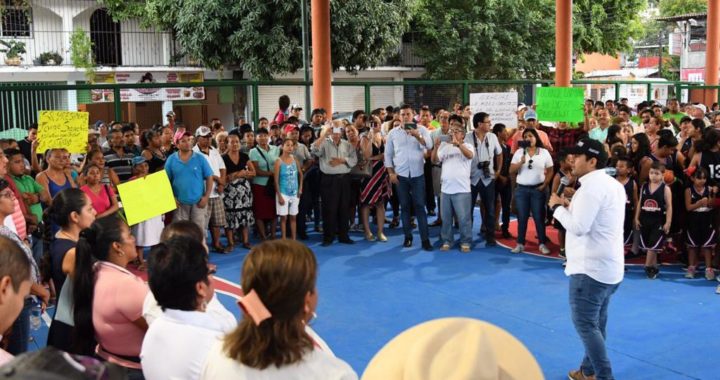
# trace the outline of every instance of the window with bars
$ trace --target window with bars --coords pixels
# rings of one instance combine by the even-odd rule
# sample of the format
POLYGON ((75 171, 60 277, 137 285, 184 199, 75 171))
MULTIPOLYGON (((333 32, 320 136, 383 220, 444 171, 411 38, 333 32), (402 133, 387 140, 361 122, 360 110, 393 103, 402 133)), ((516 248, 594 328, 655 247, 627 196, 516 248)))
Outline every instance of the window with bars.
POLYGON ((0 25, 0 37, 10 37, 14 38, 21 37, 31 37, 32 31, 32 9, 26 0, 1 0, 3 4, 0 4, 0 17, 2 21, 0 25))

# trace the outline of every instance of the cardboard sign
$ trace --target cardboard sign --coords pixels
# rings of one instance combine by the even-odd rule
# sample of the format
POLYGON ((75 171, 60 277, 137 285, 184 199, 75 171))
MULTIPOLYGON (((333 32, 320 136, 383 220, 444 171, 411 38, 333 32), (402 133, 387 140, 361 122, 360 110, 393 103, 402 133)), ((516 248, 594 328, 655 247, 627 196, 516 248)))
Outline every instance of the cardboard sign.
POLYGON ((57 111, 39 111, 38 134, 39 141, 38 152, 43 153, 49 149, 57 149, 62 148, 66 149, 71 153, 86 153, 88 142, 89 114, 85 112, 57 111))
POLYGON ((485 112, 489 114, 493 125, 498 123, 502 123, 508 128, 517 128, 517 116, 518 96, 517 92, 503 92, 501 93, 470 93, 470 105, 473 114, 480 112, 485 112))
POLYGON ((163 169, 158 172, 118 185, 118 189, 127 220, 127 224, 131 226, 176 209, 175 199, 169 179, 166 172, 163 169))
POLYGON ((560 87, 542 87, 537 89, 537 105, 536 109, 538 116, 538 120, 561 122, 582 122, 584 119, 584 88, 560 87))

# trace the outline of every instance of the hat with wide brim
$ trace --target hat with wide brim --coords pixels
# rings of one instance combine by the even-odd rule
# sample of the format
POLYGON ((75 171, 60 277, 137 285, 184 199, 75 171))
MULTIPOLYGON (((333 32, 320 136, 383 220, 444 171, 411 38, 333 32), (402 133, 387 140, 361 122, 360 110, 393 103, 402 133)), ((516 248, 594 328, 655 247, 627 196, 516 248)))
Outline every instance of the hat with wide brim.
POLYGON ((423 323, 406 330, 394 338, 381 349, 370 362, 363 375, 361 380, 527 380, 543 380, 544 376, 535 358, 521 342, 505 330, 484 321, 466 318, 444 318, 423 323))

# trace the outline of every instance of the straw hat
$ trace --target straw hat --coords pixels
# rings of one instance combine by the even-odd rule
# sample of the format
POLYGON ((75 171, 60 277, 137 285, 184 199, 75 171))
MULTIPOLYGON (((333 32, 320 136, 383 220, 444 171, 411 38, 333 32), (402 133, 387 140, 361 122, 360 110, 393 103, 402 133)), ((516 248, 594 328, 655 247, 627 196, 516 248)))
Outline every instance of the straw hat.
POLYGON ((536 360, 522 343, 506 331, 492 324, 478 320, 466 318, 444 318, 423 323, 410 328, 394 338, 379 351, 371 361, 362 376, 362 380, 537 380, 543 380, 544 376, 536 360))

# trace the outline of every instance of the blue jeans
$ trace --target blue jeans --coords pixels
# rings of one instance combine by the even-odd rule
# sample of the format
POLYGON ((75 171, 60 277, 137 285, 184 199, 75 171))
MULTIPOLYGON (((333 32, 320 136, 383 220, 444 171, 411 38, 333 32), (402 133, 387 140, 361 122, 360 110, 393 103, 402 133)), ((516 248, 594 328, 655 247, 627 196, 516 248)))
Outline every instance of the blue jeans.
POLYGON ((424 176, 414 177, 414 178, 398 176, 399 183, 397 186, 399 200, 401 208, 401 216, 404 234, 406 238, 412 238, 411 217, 411 210, 413 207, 419 228, 421 240, 424 241, 429 239, 426 211, 425 192, 425 181, 424 176))
POLYGON ((453 222, 453 212, 457 215, 460 233, 460 243, 470 245, 472 242, 472 228, 471 211, 472 209, 470 199, 472 194, 468 193, 447 194, 442 192, 441 197, 441 215, 443 215, 443 221, 441 229, 441 242, 453 245, 453 232, 452 228, 453 222))
POLYGON ((30 311, 33 304, 33 300, 30 296, 24 300, 24 304, 23 308, 12 326, 12 329, 7 350, 10 353, 16 356, 21 354, 27 352, 30 334, 30 311))
POLYGON ((481 213, 482 225, 485 229, 485 235, 486 241, 494 241, 495 237, 495 202, 496 198, 495 189, 495 180, 491 181, 486 187, 481 178, 477 184, 471 186, 471 200, 470 204, 473 209, 478 195, 479 195, 483 206, 480 210, 481 213), (483 208, 485 211, 483 214, 483 208))
POLYGON ((545 215, 546 197, 544 191, 540 191, 533 187, 518 185, 515 194, 516 206, 518 213, 518 235, 517 240, 518 244, 525 244, 525 239, 528 221, 531 211, 535 224, 539 244, 545 244, 546 240, 544 217, 545 215))
POLYGON ((599 282, 584 274, 570 275, 569 292, 569 301, 573 322, 585 348, 585 354, 580 368, 585 376, 595 375, 597 380, 613 380, 611 365, 607 355, 605 344, 608 306, 611 297, 619 287, 619 283, 612 285, 599 282))

